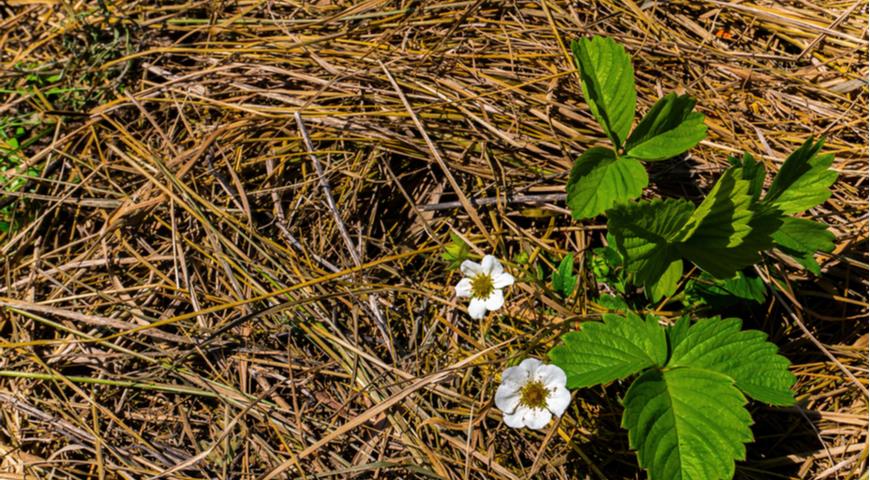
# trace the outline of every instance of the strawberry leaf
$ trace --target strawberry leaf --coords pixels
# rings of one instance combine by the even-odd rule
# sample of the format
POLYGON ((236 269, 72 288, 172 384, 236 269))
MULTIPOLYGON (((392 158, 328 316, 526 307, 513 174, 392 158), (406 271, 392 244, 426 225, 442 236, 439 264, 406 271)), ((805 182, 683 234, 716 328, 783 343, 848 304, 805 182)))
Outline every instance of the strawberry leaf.
POLYGON ((833 155, 819 155, 824 139, 815 142, 812 137, 788 157, 775 177, 764 199, 764 203, 779 210, 784 214, 788 215, 802 212, 824 203, 831 195, 830 187, 837 179, 837 173, 830 169, 833 161, 833 155))
POLYGON ((806 268, 818 276, 822 272, 814 256, 815 251, 830 252, 834 250, 834 236, 828 229, 826 225, 806 219, 786 217, 780 227, 773 235, 773 240, 778 248, 793 258, 806 268))
POLYGON ((568 389, 607 383, 638 373, 647 368, 664 365, 667 357, 667 344, 664 330, 659 326, 655 317, 650 316, 645 320, 630 312, 626 317, 610 314, 603 315, 603 322, 584 322, 579 331, 571 332, 562 337, 562 343, 553 348, 549 353, 550 360, 566 372, 568 389))
POLYGON ((590 110, 616 148, 620 148, 625 140, 631 127, 635 111, 636 98, 634 74, 630 56, 625 51, 623 47, 610 38, 595 36, 591 38, 584 38, 572 42, 571 47, 580 75, 582 91, 590 110))
POLYGON ((673 92, 659 99, 641 120, 626 142, 625 148, 627 156, 648 161, 664 160, 681 154, 693 147, 706 137, 707 128, 704 122, 704 116, 700 113, 692 111, 695 104, 695 100, 686 95, 677 96, 673 92))
POLYGON ((664 370, 650 370, 636 380, 625 395, 622 426, 629 431, 629 446, 637 451, 639 464, 646 469, 650 480, 716 480, 733 478, 735 459, 745 459, 745 444, 753 439, 750 427, 753 419, 744 407, 746 400, 728 376, 713 371, 688 367, 664 370))
POLYGON ((645 168, 637 160, 624 157, 617 157, 613 150, 600 147, 593 147, 585 152, 574 164, 567 187, 567 203, 575 219, 594 218, 613 206, 638 197, 649 181, 645 168))
POLYGON ((666 368, 689 367, 721 373, 730 377, 738 388, 754 399, 770 404, 787 406, 794 404, 794 397, 791 389, 795 382, 795 377, 789 370, 789 361, 777 353, 777 346, 766 340, 766 334, 757 330, 749 330, 741 331, 742 321, 736 318, 711 318, 700 320, 690 327, 682 341, 675 347, 666 368))
POLYGON ((678 267, 674 265, 681 258, 678 246, 678 241, 681 233, 693 212, 692 204, 688 201, 671 199, 649 201, 616 207, 608 212, 608 229, 616 239, 617 248, 625 259, 625 269, 634 276, 635 283, 642 285, 649 291, 654 290, 656 295, 668 295, 675 291, 679 278, 674 275, 678 267))

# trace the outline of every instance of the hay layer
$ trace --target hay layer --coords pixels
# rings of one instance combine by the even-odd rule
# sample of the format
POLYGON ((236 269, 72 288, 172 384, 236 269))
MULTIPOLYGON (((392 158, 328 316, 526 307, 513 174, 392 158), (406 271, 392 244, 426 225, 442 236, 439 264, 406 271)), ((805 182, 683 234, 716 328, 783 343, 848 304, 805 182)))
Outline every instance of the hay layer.
POLYGON ((577 294, 566 302, 546 293, 535 272, 570 252, 580 252, 579 266, 603 240, 604 222, 572 223, 562 200, 567 173, 576 155, 605 138, 585 108, 566 43, 581 35, 608 34, 624 45, 634 58, 641 112, 669 90, 691 93, 708 120, 710 137, 686 157, 652 166, 650 196, 702 196, 733 155, 745 150, 764 160, 770 174, 808 135, 824 135, 840 176, 831 200, 810 215, 836 232, 837 250, 820 258, 825 273, 818 279, 776 255, 766 257, 758 271, 776 292, 760 307, 739 310, 749 326, 765 330, 796 366, 800 407, 786 410, 753 405, 756 439, 738 470, 738 478, 867 478, 867 4, 860 1, 547 1, 322 1, 62 2, 0 1, 0 129, 8 151, 4 158, 0 360, 0 471, 28 478, 261 478, 272 472, 275 478, 643 478, 619 424, 621 384, 579 391, 562 421, 541 432, 509 430, 492 404, 498 374, 513 358, 544 355, 562 333, 603 311, 594 301, 605 290, 584 269, 577 294), (519 280, 503 314, 472 322, 451 294, 459 275, 438 256, 451 230, 465 237, 476 254, 493 252, 510 262, 519 280))

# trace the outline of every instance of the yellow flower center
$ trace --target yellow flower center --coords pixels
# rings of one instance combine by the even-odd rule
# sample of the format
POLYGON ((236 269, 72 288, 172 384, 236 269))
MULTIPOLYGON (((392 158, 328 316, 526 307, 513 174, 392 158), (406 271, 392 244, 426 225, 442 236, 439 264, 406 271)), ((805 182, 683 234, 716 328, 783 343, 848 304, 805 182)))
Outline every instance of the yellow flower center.
POLYGON ((494 290, 494 284, 491 276, 484 273, 479 273, 471 281, 471 286, 472 296, 478 298, 487 299, 494 290))
POLYGON ((547 405, 546 401, 550 394, 549 390, 545 387, 543 383, 539 381, 531 381, 523 386, 520 391, 520 404, 532 408, 545 409, 547 405))

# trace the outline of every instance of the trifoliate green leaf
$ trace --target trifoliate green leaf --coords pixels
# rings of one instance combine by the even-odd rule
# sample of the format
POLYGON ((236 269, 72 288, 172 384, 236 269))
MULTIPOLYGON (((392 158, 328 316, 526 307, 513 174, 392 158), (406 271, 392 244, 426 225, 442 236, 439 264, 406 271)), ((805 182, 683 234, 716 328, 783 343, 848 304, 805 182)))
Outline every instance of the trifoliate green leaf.
POLYGON ((745 458, 745 443, 752 440, 751 417, 744 407, 746 400, 728 376, 713 371, 684 367, 662 371, 650 370, 637 379, 629 389, 623 401, 625 409, 621 425, 629 431, 629 446, 637 451, 639 464, 646 469, 650 480, 730 480, 734 473, 734 460, 745 458))
POLYGON ((624 48, 609 38, 597 36, 590 38, 584 38, 572 42, 571 46, 580 74, 582 92, 590 110, 613 143, 616 148, 621 147, 629 132, 635 112, 636 98, 634 75, 630 56, 625 52, 624 48))
POLYGON ((617 157, 613 150, 600 147, 593 147, 585 152, 574 164, 567 187, 567 203, 575 219, 593 218, 613 206, 640 196, 644 187, 648 184, 648 177, 645 169, 641 163, 634 159, 623 157, 617 157))
POLYGON ((757 330, 749 330, 741 331, 742 321, 736 318, 711 318, 700 320, 690 327, 684 339, 675 347, 666 368, 687 367, 716 372, 730 377, 738 388, 754 399, 773 405, 793 405, 794 397, 791 388, 795 381, 795 377, 789 370, 789 361, 778 353, 777 346, 766 340, 767 334, 757 330))
POLYGON ((812 137, 788 157, 775 177, 763 201, 767 205, 777 208, 784 214, 788 215, 802 212, 825 202, 831 195, 830 186, 837 180, 837 173, 830 169, 833 159, 832 155, 819 155, 824 139, 815 142, 812 137))
POLYGON ((696 209, 687 201, 672 200, 645 202, 616 207, 608 211, 608 228, 617 240, 617 244, 625 260, 626 271, 634 275, 636 283, 643 285, 652 301, 674 294, 682 273, 682 258, 689 259, 716 278, 730 278, 739 270, 758 261, 760 252, 773 246, 772 234, 781 224, 779 214, 773 210, 758 211, 753 204, 750 191, 751 183, 743 178, 742 168, 732 167, 722 176, 702 203, 696 209))
POLYGON ((692 111, 695 104, 695 100, 686 95, 678 96, 674 93, 670 93, 659 100, 642 119, 628 139, 625 146, 626 155, 638 159, 650 161, 663 160, 680 155, 696 145, 706 137, 707 128, 704 122, 703 114, 692 111))
POLYGON ((585 387, 609 382, 635 374, 649 367, 662 366, 667 358, 667 344, 664 331, 653 316, 645 320, 631 312, 625 317, 613 314, 605 314, 602 322, 584 322, 579 331, 571 332, 562 337, 562 343, 551 350, 549 356, 552 362, 564 370, 567 376, 567 388, 585 387))
POLYGON ((559 293, 564 297, 569 297, 574 290, 578 276, 573 275, 573 269, 574 255, 569 253, 563 258, 558 267, 551 275, 551 283, 553 290, 559 293))
MULTIPOLYGON (((618 206, 608 212, 608 229, 616 239, 617 246, 625 261, 625 268, 629 273, 634 275, 635 283, 642 285, 649 289, 655 284, 657 292, 672 292, 676 287, 676 282, 656 285, 669 269, 676 269, 672 264, 681 258, 677 245, 678 237, 693 211, 691 201, 668 199, 639 202, 634 204, 618 206)), ((666 278, 672 280, 672 275, 666 278)))
POLYGON ((741 169, 732 167, 725 172, 705 199, 695 210, 690 219, 680 233, 680 238, 684 240, 680 247, 681 254, 692 261, 704 270, 719 278, 729 278, 739 270, 758 261, 760 251, 771 247, 770 231, 764 229, 764 223, 758 223, 758 229, 754 229, 750 223, 756 215, 752 205, 749 182, 743 179, 741 169), (751 234, 755 234, 752 238, 752 242, 745 242, 751 234))
POLYGON ((773 237, 775 244, 779 249, 793 258, 806 268, 818 276, 821 272, 820 268, 813 254, 818 251, 831 252, 834 248, 834 236, 824 224, 805 219, 787 217, 782 220, 782 225, 774 232, 773 237))

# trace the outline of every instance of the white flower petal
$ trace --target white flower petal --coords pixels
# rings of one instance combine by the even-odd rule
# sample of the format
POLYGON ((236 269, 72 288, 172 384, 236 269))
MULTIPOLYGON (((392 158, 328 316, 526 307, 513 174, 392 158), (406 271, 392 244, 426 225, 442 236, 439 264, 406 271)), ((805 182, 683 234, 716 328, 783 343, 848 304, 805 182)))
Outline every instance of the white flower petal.
POLYGON ((489 273, 494 277, 503 273, 504 269, 500 261, 494 256, 490 256, 492 259, 492 263, 490 268, 489 273))
POLYGON ((533 358, 527 358, 522 361, 518 366, 523 372, 524 376, 523 384, 527 381, 532 378, 535 372, 542 364, 540 360, 533 358))
POLYGON ((473 277, 481 273, 483 270, 481 265, 477 263, 470 260, 464 260, 460 266, 461 273, 467 277, 473 277))
POLYGON ((471 279, 467 278, 462 278, 455 287, 455 292, 457 297, 470 297, 472 294, 472 284, 471 279))
POLYGON ((571 394, 565 387, 557 387, 551 391, 547 399, 547 408, 557 417, 562 415, 570 403, 571 401, 571 394))
POLYGON ((504 414, 503 419, 505 423, 508 427, 515 428, 521 428, 524 426, 524 422, 523 418, 527 411, 527 409, 523 407, 519 407, 513 414, 504 414))
POLYGON ((477 298, 472 298, 468 307, 469 316, 473 319, 481 319, 485 317, 487 311, 486 307, 486 303, 483 299, 477 298))
POLYGON ((495 289, 486 300, 485 303, 486 309, 490 311, 498 310, 500 308, 504 305, 504 298, 503 291, 499 289, 495 289))
MULTIPOLYGON (((525 426, 531 429, 540 429, 546 426, 552 418, 552 414, 548 409, 531 408, 526 410, 525 414, 523 416, 523 422, 525 426)), ((522 410, 518 408, 517 411, 522 410)))
POLYGON ((519 385, 512 383, 502 383, 497 389, 495 397, 495 405, 503 412, 508 414, 513 413, 519 404, 520 400, 519 385))
POLYGON ((565 372, 559 367, 555 365, 541 365, 536 370, 534 374, 535 378, 544 384, 545 388, 550 389, 557 387, 561 387, 564 388, 567 380, 565 372))
POLYGON ((492 274, 492 279, 494 288, 498 289, 502 289, 513 284, 515 280, 511 274, 504 272, 496 274, 492 274))
POLYGON ((498 261, 494 256, 490 255, 485 255, 482 260, 481 263, 482 272, 487 274, 491 274, 493 269, 498 262, 498 261))
POLYGON ((511 367, 504 370, 502 374, 502 384, 509 384, 513 386, 518 390, 526 383, 529 377, 529 372, 524 368, 517 366, 511 367))

